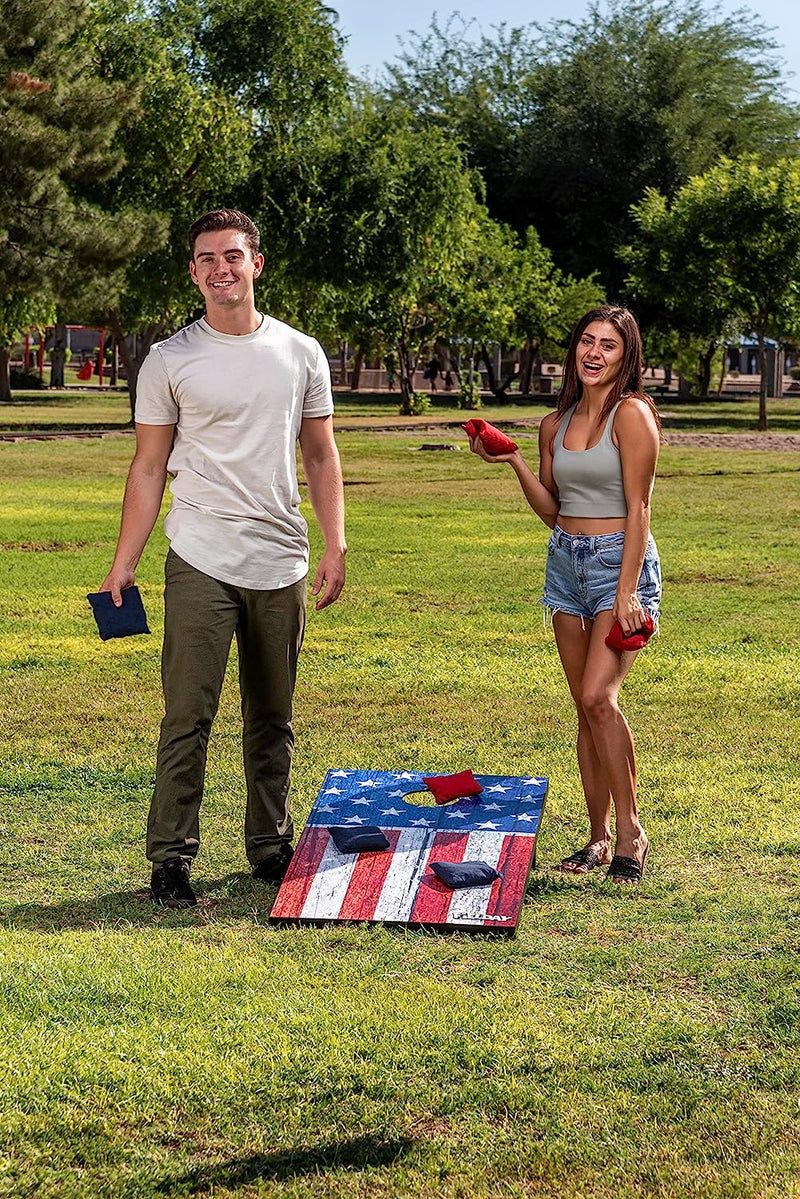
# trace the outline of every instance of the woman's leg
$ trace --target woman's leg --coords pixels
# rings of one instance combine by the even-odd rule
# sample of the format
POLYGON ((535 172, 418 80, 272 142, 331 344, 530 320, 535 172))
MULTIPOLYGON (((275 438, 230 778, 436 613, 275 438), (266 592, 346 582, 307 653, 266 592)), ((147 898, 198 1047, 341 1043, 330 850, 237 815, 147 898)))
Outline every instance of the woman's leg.
POLYGON ((642 864, 648 842, 638 817, 636 783, 636 764, 633 736, 626 720, 618 705, 618 697, 621 686, 635 659, 636 652, 618 654, 606 646, 604 640, 613 622, 613 613, 606 611, 598 614, 592 625, 583 673, 580 701, 591 731, 592 740, 603 775, 609 786, 615 809, 616 823, 615 855, 631 858, 642 864))
MULTIPOLYGON (((610 837, 611 786, 605 770, 596 748, 591 727, 581 701, 586 663, 592 636, 592 622, 587 620, 582 624, 580 617, 557 611, 553 617, 553 625, 559 654, 576 707, 578 719, 577 758, 590 821, 590 839, 588 848, 595 849, 601 863, 611 862, 610 837)), ((586 873, 586 867, 562 864, 563 869, 576 873, 586 873)))

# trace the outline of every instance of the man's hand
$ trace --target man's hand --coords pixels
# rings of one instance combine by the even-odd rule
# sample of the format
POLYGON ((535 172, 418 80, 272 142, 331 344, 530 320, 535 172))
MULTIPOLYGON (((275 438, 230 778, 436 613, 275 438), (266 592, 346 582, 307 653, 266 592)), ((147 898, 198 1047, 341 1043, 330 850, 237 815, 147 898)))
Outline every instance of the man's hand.
POLYGON ((122 606, 121 591, 133 585, 135 580, 134 571, 126 568, 113 566, 99 588, 99 592, 111 592, 113 604, 117 607, 122 606))
POLYGON ((134 572, 159 513, 167 475, 166 468, 175 432, 175 425, 151 426, 136 422, 137 448, 129 471, 123 503, 121 527, 113 564, 100 588, 101 592, 110 592, 116 608, 122 606, 121 591, 134 584, 134 572))
POLYGON ((326 551, 317 568, 312 588, 312 594, 319 597, 315 605, 315 610, 320 610, 335 602, 341 594, 345 581, 345 553, 338 551, 326 551))

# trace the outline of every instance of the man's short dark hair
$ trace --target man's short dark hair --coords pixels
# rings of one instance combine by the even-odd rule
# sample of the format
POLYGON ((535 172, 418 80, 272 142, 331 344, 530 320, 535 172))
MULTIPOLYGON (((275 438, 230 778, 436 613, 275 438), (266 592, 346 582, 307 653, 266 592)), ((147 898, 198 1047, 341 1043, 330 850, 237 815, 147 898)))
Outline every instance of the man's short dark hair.
POLYGON ((195 244, 199 235, 208 232, 216 232, 224 230, 234 230, 242 233, 254 259, 259 252, 260 242, 260 236, 258 228, 249 216, 237 210, 225 209, 220 209, 208 212, 193 223, 190 228, 188 236, 192 260, 194 256, 195 244))

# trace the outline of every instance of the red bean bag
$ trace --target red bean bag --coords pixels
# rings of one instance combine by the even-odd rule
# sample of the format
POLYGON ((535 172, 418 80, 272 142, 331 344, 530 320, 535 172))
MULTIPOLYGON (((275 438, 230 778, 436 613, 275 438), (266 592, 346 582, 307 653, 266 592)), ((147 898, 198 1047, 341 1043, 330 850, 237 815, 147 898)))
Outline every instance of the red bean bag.
POLYGON ((629 636, 625 636, 618 621, 615 621, 605 639, 605 644, 618 652, 640 650, 645 646, 655 630, 654 622, 650 616, 646 615, 644 625, 629 636))
POLYGON ((438 776, 423 777, 423 781, 434 797, 437 804, 447 803, 455 799, 482 793, 483 788, 475 778, 473 772, 469 769, 455 774, 438 776))
POLYGON ((495 455, 511 453, 518 449, 518 445, 501 430, 481 419, 474 418, 469 420, 462 426, 470 438, 479 437, 486 452, 495 455))

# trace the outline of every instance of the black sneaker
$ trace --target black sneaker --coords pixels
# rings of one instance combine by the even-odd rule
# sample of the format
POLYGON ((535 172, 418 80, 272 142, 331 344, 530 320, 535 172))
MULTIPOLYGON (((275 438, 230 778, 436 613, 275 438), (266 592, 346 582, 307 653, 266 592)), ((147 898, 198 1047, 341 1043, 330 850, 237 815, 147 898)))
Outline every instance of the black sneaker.
POLYGON ((293 855, 293 848, 287 843, 283 843, 276 852, 256 865, 252 872, 252 877, 256 880, 272 884, 276 884, 282 882, 286 874, 293 855))
POLYGON ((151 882, 151 898, 154 903, 170 909, 182 909, 197 905, 197 897, 189 882, 190 870, 189 863, 181 858, 171 858, 166 860, 162 866, 153 870, 151 882))

